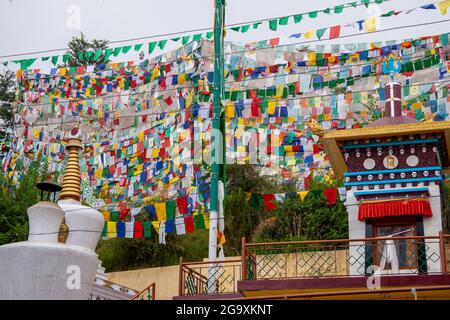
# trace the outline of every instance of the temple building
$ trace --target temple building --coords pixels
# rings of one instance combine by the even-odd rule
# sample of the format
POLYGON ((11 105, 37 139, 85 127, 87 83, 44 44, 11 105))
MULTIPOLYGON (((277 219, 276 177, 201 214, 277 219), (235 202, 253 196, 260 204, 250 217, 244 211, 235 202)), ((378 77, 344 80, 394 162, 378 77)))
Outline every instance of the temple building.
MULTIPOLYGON (((348 213, 349 239, 358 239, 382 237, 423 236, 438 236, 442 229, 442 184, 445 168, 449 166, 450 150, 450 121, 420 123, 412 118, 402 115, 401 84, 391 79, 384 87, 386 100, 385 105, 385 116, 373 122, 364 128, 330 131, 324 134, 323 139, 324 146, 336 176, 344 179, 344 185, 347 191, 346 209, 348 213)), ((441 264, 438 243, 432 243, 425 239, 423 243, 415 245, 401 240, 390 243, 393 257, 389 257, 389 247, 382 246, 366 247, 365 255, 361 254, 359 259, 364 261, 353 261, 350 274, 360 274, 371 265, 379 266, 383 273, 398 272, 413 273, 441 272, 441 264)))

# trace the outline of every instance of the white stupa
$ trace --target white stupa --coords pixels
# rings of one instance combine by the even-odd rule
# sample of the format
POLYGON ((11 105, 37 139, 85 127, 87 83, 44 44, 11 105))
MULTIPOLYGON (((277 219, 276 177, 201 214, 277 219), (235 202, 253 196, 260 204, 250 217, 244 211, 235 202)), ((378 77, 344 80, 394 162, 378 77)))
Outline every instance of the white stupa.
POLYGON ((0 247, 0 300, 35 299, 41 300, 48 299, 71 300, 89 299, 97 271, 99 262, 95 249, 101 234, 104 222, 101 212, 80 204, 80 181, 79 158, 78 152, 81 147, 81 141, 78 137, 78 130, 72 130, 67 146, 69 157, 65 171, 63 185, 58 204, 48 201, 42 201, 28 209, 29 225, 29 234, 28 241, 9 244, 0 247), (61 224, 64 218, 68 229, 67 239, 59 239, 61 224))

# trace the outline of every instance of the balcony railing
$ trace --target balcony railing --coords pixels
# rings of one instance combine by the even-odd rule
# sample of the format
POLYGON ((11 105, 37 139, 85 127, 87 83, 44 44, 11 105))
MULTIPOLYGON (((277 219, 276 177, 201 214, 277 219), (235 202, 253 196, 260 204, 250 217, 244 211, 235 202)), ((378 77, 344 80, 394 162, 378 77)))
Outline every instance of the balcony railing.
POLYGON ((179 295, 184 296, 214 294, 237 293, 237 283, 241 278, 241 260, 228 260, 220 262, 185 262, 180 258, 179 291, 179 295))
POLYGON ((376 272, 383 274, 421 274, 446 273, 449 267, 447 259, 449 248, 450 236, 441 234, 440 236, 428 237, 419 236, 413 237, 393 237, 337 240, 302 241, 263 243, 252 243, 246 244, 243 239, 243 261, 247 266, 243 271, 242 279, 248 280, 265 279, 306 278, 315 278, 347 276, 366 276, 376 272))
POLYGON ((258 243, 246 243, 245 238, 242 239, 242 254, 240 259, 230 260, 219 262, 184 262, 180 258, 179 289, 179 296, 186 296, 212 294, 237 293, 237 282, 243 280, 339 277, 367 276, 375 273, 384 274, 426 274, 447 273, 450 269, 450 236, 440 233, 439 236, 392 237, 374 238, 280 242, 258 243))
POLYGON ((131 300, 155 300, 156 298, 156 285, 154 282, 148 286, 144 289, 135 295, 131 300))

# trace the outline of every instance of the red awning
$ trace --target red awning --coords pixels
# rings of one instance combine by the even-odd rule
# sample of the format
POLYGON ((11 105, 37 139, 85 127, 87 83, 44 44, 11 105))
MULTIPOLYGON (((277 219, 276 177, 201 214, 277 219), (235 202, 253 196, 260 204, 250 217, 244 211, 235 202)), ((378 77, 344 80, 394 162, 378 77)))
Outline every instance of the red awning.
POLYGON ((432 216, 432 212, 430 204, 428 199, 412 199, 408 200, 383 201, 379 202, 364 202, 360 204, 359 208, 359 212, 358 219, 362 221, 363 219, 374 218, 379 218, 392 216, 413 215, 420 215, 430 217, 432 216))

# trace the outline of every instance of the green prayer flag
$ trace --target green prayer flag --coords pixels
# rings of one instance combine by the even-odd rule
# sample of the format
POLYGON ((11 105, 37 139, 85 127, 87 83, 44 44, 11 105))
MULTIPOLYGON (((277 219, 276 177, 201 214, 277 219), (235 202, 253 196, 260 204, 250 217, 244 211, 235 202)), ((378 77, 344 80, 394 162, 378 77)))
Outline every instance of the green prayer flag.
POLYGON ((206 228, 204 220, 203 214, 199 213, 200 214, 194 215, 194 224, 196 229, 198 230, 202 229, 206 229, 206 228))
POLYGON ((241 27, 240 26, 236 26, 234 27, 230 27, 230 29, 236 32, 239 32, 241 27))
POLYGON ((242 26, 240 31, 243 33, 247 32, 249 30, 250 26, 251 25, 244 25, 242 26))
POLYGON ((414 62, 414 70, 416 71, 421 70, 425 67, 423 67, 423 62, 420 60, 418 60, 414 62))
POLYGON ((283 17, 279 19, 279 22, 278 20, 279 25, 287 25, 288 23, 289 16, 285 16, 287 17, 283 17))
POLYGON ((361 0, 361 3, 365 5, 367 9, 368 5, 369 7, 370 1, 371 0, 361 0))
POLYGON ((89 62, 91 55, 92 57, 93 52, 91 51, 87 51, 86 54, 86 58, 89 62))
POLYGON ((330 14, 331 9, 329 8, 325 9, 323 12, 326 14, 330 14))
POLYGON ((50 57, 48 56, 46 57, 42 57, 41 59, 42 61, 46 61, 50 59, 50 57))
POLYGON ((129 52, 132 46, 130 45, 122 47, 122 53, 126 54, 127 53, 129 52))
POLYGON ((170 200, 166 202, 166 218, 167 220, 171 220, 175 219, 175 218, 176 200, 170 200))
POLYGON ((344 9, 344 5, 337 5, 339 6, 335 6, 334 9, 334 13, 338 14, 342 13, 344 9))
POLYGON ((316 30, 316 34, 318 39, 320 40, 325 32, 326 30, 326 28, 322 28, 324 29, 320 29, 316 30))
POLYGON ((63 62, 65 65, 68 60, 69 56, 68 54, 64 54, 63 57, 63 62))
POLYGON ((446 34, 441 34, 440 37, 440 42, 442 46, 445 46, 449 44, 448 37, 448 33, 446 34))
POLYGON ((183 36, 182 39, 182 45, 185 45, 189 42, 190 36, 183 36))
POLYGON ((150 42, 149 45, 149 51, 148 49, 149 54, 152 54, 158 42, 150 42))
POLYGON ((302 14, 298 14, 300 15, 295 15, 293 16, 294 22, 294 23, 298 23, 301 22, 302 18, 302 14))
POLYGON ((120 53, 122 49, 122 47, 117 47, 116 49, 115 47, 113 54, 114 56, 118 56, 120 53))
POLYGON ((197 34, 193 35, 193 41, 200 41, 202 37, 202 36, 201 32, 200 34, 197 34))
POLYGON ((8 61, 4 61, 3 64, 5 66, 9 65, 8 64, 8 61))
POLYGON ((309 12, 308 15, 310 18, 316 18, 318 14, 318 11, 311 11, 313 12, 309 12))
POLYGON ((143 228, 144 238, 150 238, 151 236, 151 229, 152 223, 149 221, 145 221, 147 222, 143 222, 143 228))
POLYGON ((258 28, 261 23, 262 25, 262 22, 258 22, 256 23, 255 23, 252 25, 253 29, 257 29, 258 28))
POLYGON ((103 52, 103 50, 96 50, 94 56, 94 61, 97 61, 100 57, 103 52))
POLYGON ((58 61, 59 57, 59 56, 52 56, 51 62, 55 67, 58 61))
POLYGON ((143 45, 143 43, 139 43, 141 44, 137 44, 134 46, 134 50, 137 51, 141 50, 141 49, 143 45))
POLYGON ((105 50, 105 54, 104 61, 105 63, 109 61, 110 55, 112 54, 112 50, 113 49, 109 48, 105 50))
POLYGON ((78 59, 81 60, 79 61, 84 60, 84 56, 83 52, 79 52, 78 55, 78 59))
POLYGON ((105 221, 104 224, 102 231, 101 237, 106 237, 107 233, 107 221, 105 221))
POLYGON ((213 32, 207 32, 206 35, 206 39, 208 39, 208 40, 212 38, 213 36, 213 32))
POLYGON ((388 12, 381 15, 381 17, 389 17, 395 14, 395 11, 392 10, 388 12))
POLYGON ((272 20, 269 21, 269 26, 270 30, 275 31, 277 30, 278 20, 276 19, 272 20))
POLYGON ((357 1, 353 2, 350 3, 350 4, 352 7, 356 7, 357 5, 357 1))
POLYGON ((375 0, 375 3, 380 4, 384 3, 383 2, 383 0, 375 0))
POLYGON ((119 212, 117 211, 111 211, 110 214, 110 221, 115 222, 117 222, 119 219, 119 212))

